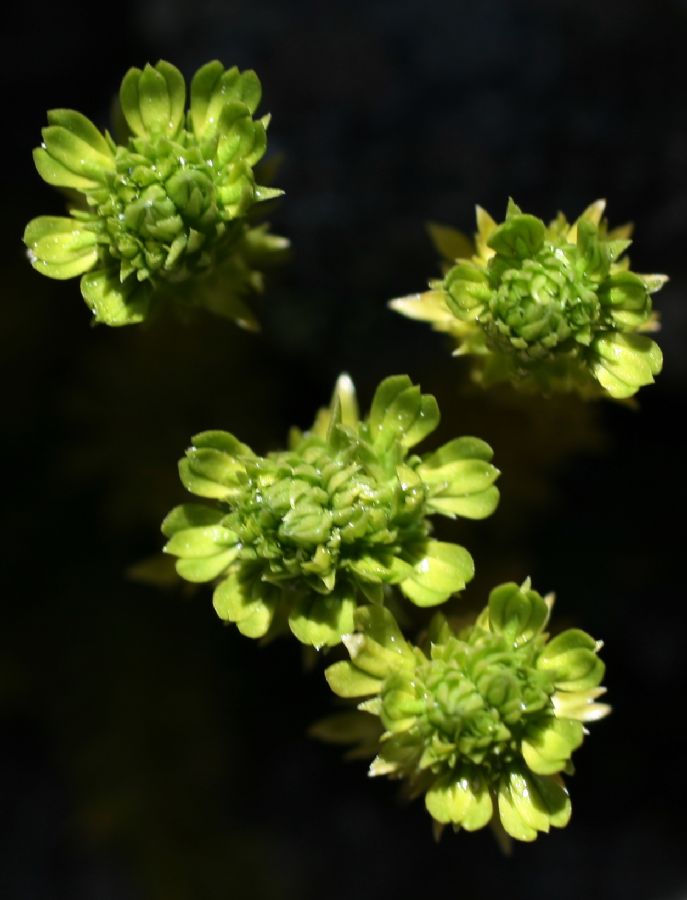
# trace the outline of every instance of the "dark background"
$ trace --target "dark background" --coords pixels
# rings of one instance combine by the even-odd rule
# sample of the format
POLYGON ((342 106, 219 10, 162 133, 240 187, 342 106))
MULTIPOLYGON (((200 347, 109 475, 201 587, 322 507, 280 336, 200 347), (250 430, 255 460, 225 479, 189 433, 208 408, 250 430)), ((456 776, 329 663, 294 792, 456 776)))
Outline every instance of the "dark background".
POLYGON ((675 900, 687 896, 684 642, 683 417, 687 207, 686 2, 635 1, 327 2, 122 0, 112 4, 19 4, 0 39, 4 68, 2 357, 6 576, 0 638, 0 897, 11 900, 179 900, 465 896, 472 900, 600 897, 675 900), (226 427, 260 451, 279 447, 291 423, 306 426, 343 368, 353 374, 364 406, 381 376, 405 371, 439 398, 444 417, 438 439, 475 432, 492 442, 502 474, 502 506, 488 522, 437 528, 472 549, 480 573, 461 603, 477 608, 492 585, 529 574, 540 591, 557 590, 557 624, 577 624, 604 639, 612 717, 597 725, 576 758, 571 825, 503 857, 488 834, 445 836, 437 846, 421 802, 402 807, 393 784, 367 780, 363 763, 342 763, 338 750, 309 741, 306 727, 331 708, 319 667, 308 671, 294 641, 261 648, 216 620, 208 591, 161 590, 128 580, 126 568, 160 548, 159 521, 182 496, 175 465, 192 433, 208 427, 226 427), (293 243, 292 259, 257 305, 264 332, 256 336, 210 318, 117 330, 91 327, 76 282, 52 283, 30 270, 19 238, 29 217, 62 211, 62 200, 34 172, 30 155, 49 107, 76 107, 102 125, 125 68, 161 58, 175 62, 188 76, 211 57, 257 71, 264 85, 263 110, 271 110, 270 152, 284 156, 277 183, 288 193, 271 220, 293 243), (421 290, 438 265, 423 224, 432 219, 471 230, 475 202, 501 216, 509 193, 527 210, 549 218, 560 208, 573 216, 598 196, 608 197, 611 222, 635 221, 634 269, 670 273, 671 281, 658 297, 666 365, 657 385, 640 391, 638 408, 476 393, 443 338, 386 310, 388 298, 421 290))

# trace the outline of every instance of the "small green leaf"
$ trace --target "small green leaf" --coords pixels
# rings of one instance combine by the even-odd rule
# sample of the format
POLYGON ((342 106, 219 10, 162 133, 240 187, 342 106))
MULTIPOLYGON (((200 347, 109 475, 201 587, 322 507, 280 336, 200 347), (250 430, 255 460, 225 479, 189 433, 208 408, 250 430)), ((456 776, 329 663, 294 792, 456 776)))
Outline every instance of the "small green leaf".
POLYGON ((222 511, 206 505, 190 503, 178 506, 171 511, 163 521, 161 528, 163 535, 168 538, 173 537, 177 532, 192 528, 215 525, 219 524, 224 515, 222 511))
POLYGON ((269 630, 280 594, 278 590, 250 574, 246 575, 236 568, 216 587, 213 596, 213 606, 220 619, 236 623, 242 633, 249 637, 256 638, 262 636, 269 630))
POLYGON ((195 527, 178 531, 170 539, 164 547, 164 552, 183 558, 193 559, 206 557, 215 555, 226 548, 236 545, 238 538, 235 533, 217 524, 195 527))
POLYGON ((329 686, 334 693, 343 698, 355 698, 379 693, 382 680, 363 672, 348 661, 342 661, 329 666, 325 671, 325 677, 329 686))
POLYGON ((556 688, 566 691, 584 691, 599 685, 603 678, 605 667, 597 655, 598 646, 596 641, 586 633, 578 629, 568 629, 551 640, 543 649, 536 664, 540 670, 550 672, 556 676, 556 688))
POLYGON ((241 442, 230 433, 225 431, 217 430, 208 430, 195 435, 191 438, 191 442, 194 448, 199 449, 212 449, 233 456, 241 456, 254 457, 255 455, 249 446, 241 442))
POLYGON ((24 241, 29 250, 29 256, 32 266, 43 274, 56 279, 66 279, 85 273, 98 262, 98 238, 94 230, 70 218, 62 217, 42 216, 31 221, 25 230, 24 241))
POLYGON ((134 324, 143 320, 148 313, 151 303, 150 289, 147 285, 135 283, 130 279, 122 284, 114 271, 108 269, 91 271, 82 276, 80 284, 82 295, 94 314, 96 321, 112 326, 121 326, 134 324))
POLYGON ((542 631, 549 619, 549 609, 543 598, 536 591, 524 589, 512 582, 498 586, 490 592, 488 604, 490 626, 493 631, 502 633, 517 646, 530 640, 542 631))
POLYGON ((401 583, 400 588, 405 595, 418 606, 425 607, 437 605, 447 600, 449 596, 462 590, 474 575, 474 563, 468 551, 458 545, 435 541, 428 541, 425 557, 414 566, 413 575, 401 583))
POLYGON ((437 780, 427 792, 425 800, 426 808, 435 820, 443 824, 453 823, 471 831, 477 830, 483 827, 490 821, 493 811, 492 801, 488 788, 479 776, 470 777, 467 772, 457 772, 437 780))
POLYGON ((341 594, 337 591, 326 595, 309 595, 296 601, 289 617, 289 626, 293 634, 303 643, 311 645, 318 649, 324 646, 333 646, 340 643, 343 635, 353 630, 356 604, 354 597, 341 594))
POLYGON ((529 768, 535 773, 547 775, 562 771, 567 765, 574 750, 582 744, 584 736, 584 727, 579 720, 552 718, 528 730, 521 746, 522 755, 529 768))
POLYGON ((543 222, 536 217, 528 214, 513 214, 493 232, 487 245, 503 256, 522 259, 531 257, 537 253, 543 245, 546 233, 546 228, 543 222))
MULTIPOLYGON (((108 147, 102 152, 99 145, 94 146, 89 134, 85 140, 82 136, 84 129, 78 126, 75 133, 62 125, 49 125, 42 129, 43 145, 45 152, 67 170, 95 185, 106 183, 108 178, 115 170, 114 158, 108 147)), ((62 117, 64 121, 71 121, 62 117)))
POLYGON ((597 338, 591 346, 597 355, 592 364, 592 372, 599 383, 613 398, 622 399, 632 396, 642 386, 652 383, 662 367, 662 354, 657 344, 644 335, 616 333, 597 338))
POLYGON ((223 573, 235 559, 238 553, 237 549, 232 547, 217 553, 216 555, 203 558, 177 559, 176 568, 179 575, 186 580, 195 583, 203 583, 213 580, 223 573))

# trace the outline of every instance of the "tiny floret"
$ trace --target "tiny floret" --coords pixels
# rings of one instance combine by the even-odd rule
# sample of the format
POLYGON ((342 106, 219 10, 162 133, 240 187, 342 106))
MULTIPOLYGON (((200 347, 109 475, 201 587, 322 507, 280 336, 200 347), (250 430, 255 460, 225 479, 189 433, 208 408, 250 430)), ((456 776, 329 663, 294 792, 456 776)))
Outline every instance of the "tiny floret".
POLYGON ((66 109, 50 110, 41 146, 34 151, 35 168, 47 183, 70 191, 76 199, 68 217, 42 216, 31 221, 23 234, 33 267, 46 276, 60 280, 80 276, 81 291, 96 320, 112 326, 140 322, 162 300, 208 309, 248 327, 256 325, 244 297, 262 286, 261 268, 285 248, 285 241, 268 233, 266 227, 250 224, 259 203, 282 193, 257 184, 253 168, 265 152, 268 117, 253 118, 261 96, 260 82, 253 71, 226 70, 217 60, 198 69, 190 85, 190 107, 186 111, 186 84, 179 70, 162 60, 155 65, 129 69, 122 82, 119 97, 125 137, 119 144, 79 112, 66 109))
POLYGON ((597 655, 599 644, 581 630, 569 629, 550 639, 545 631, 553 598, 544 599, 526 583, 520 587, 510 582, 494 589, 476 623, 456 633, 440 613, 432 620, 425 649, 408 644, 387 608, 371 607, 357 612, 358 641, 346 644, 351 660, 333 664, 325 672, 333 692, 347 698, 366 698, 358 708, 379 719, 382 731, 369 774, 404 780, 412 795, 424 795, 426 808, 437 824, 473 831, 497 820, 508 835, 518 840, 533 841, 540 832, 567 825, 572 807, 561 774, 572 772, 571 757, 586 735, 584 724, 607 715, 610 707, 598 702, 605 667, 597 655))
POLYGON ((434 227, 431 234, 447 262, 444 279, 430 283, 431 291, 390 302, 392 307, 406 316, 430 322, 436 329, 449 332, 458 342, 457 354, 474 357, 473 376, 486 385, 508 381, 517 387, 540 392, 575 391, 586 397, 605 396, 624 400, 652 381, 662 368, 662 357, 658 345, 646 334, 657 327, 650 296, 667 281, 664 275, 639 275, 631 271, 625 252, 631 243, 629 225, 609 231, 603 215, 604 201, 593 203, 571 226, 562 213, 548 225, 510 201, 504 222, 498 224, 479 207, 474 243, 455 231, 434 227))
POLYGON ((419 455, 409 451, 438 426, 439 412, 434 396, 422 394, 407 376, 391 376, 378 386, 367 418, 360 420, 353 385, 348 375, 340 377, 329 410, 321 410, 309 432, 292 431, 289 449, 260 456, 227 432, 209 431, 196 436, 180 465, 181 480, 190 492, 208 500, 206 504, 186 504, 173 510, 163 524, 167 552, 177 557, 177 573, 191 582, 215 581, 214 606, 220 618, 235 623, 242 634, 255 638, 287 627, 301 642, 317 647, 339 643, 344 635, 353 631, 355 611, 359 604, 382 603, 394 584, 408 600, 422 607, 436 606, 463 589, 475 572, 471 554, 461 546, 431 539, 430 514, 480 519, 490 515, 499 500, 489 446, 476 438, 459 438, 431 453, 419 455))

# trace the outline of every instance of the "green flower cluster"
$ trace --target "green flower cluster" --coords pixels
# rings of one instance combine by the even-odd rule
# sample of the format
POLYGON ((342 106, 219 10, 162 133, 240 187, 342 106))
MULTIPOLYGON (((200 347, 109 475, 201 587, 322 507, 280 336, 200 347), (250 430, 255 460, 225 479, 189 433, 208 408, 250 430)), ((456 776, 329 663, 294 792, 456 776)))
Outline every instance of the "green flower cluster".
POLYGON ((429 629, 427 653, 407 643, 389 611, 376 605, 357 612, 358 632, 343 637, 351 659, 333 664, 325 672, 332 691, 345 698, 369 697, 358 708, 379 718, 384 730, 369 774, 406 780, 413 795, 425 794, 426 808, 437 823, 473 831, 484 827, 496 815, 507 835, 527 842, 553 827, 563 827, 569 819, 572 806, 559 773, 572 771, 571 756, 586 734, 582 723, 604 717, 610 709, 598 701, 605 667, 596 654, 601 645, 580 630, 570 629, 549 640, 545 630, 553 600, 540 597, 526 582, 520 587, 513 583, 497 586, 476 623, 455 634, 443 616, 436 615, 429 629))
POLYGON ((97 321, 110 325, 134 324, 147 317, 154 301, 171 297, 186 305, 199 305, 251 327, 255 322, 243 296, 261 287, 261 268, 285 247, 284 240, 268 234, 265 227, 250 227, 248 217, 255 205, 282 192, 256 184, 253 168, 265 152, 268 117, 253 119, 261 94, 260 82, 253 71, 226 70, 217 60, 198 69, 190 84, 190 109, 186 112, 186 87, 183 76, 173 65, 163 61, 127 71, 118 96, 129 137, 121 146, 79 112, 63 109, 49 111, 42 146, 33 152, 38 172, 48 184, 73 191, 78 201, 68 217, 42 216, 31 221, 23 235, 33 267, 51 278, 66 279, 81 275, 81 292, 97 321))
POLYGON ((461 235, 452 236, 446 228, 437 230, 438 243, 452 261, 442 281, 433 282, 429 293, 392 301, 392 307, 407 316, 432 322, 437 329, 451 332, 459 343, 457 353, 476 355, 475 376, 485 384, 507 381, 524 388, 540 391, 573 390, 587 396, 607 395, 620 400, 633 396, 641 386, 652 383, 663 362, 659 346, 643 333, 656 327, 650 296, 666 282, 664 275, 641 276, 629 270, 629 261, 622 256, 630 244, 628 226, 610 232, 603 217, 604 203, 600 201, 587 208, 572 226, 561 213, 548 226, 541 220, 523 212, 510 200, 504 222, 498 225, 485 211, 478 208, 478 229, 474 246, 461 235))
POLYGON ((434 397, 422 394, 407 376, 390 376, 378 386, 367 419, 359 419, 353 386, 348 376, 339 378, 330 409, 319 414, 310 432, 293 431, 289 449, 260 456, 227 432, 209 431, 196 436, 180 465, 181 481, 192 494, 213 500, 212 504, 186 504, 171 511, 161 527, 168 540, 164 550, 177 557, 177 572, 188 581, 201 582, 219 579, 214 592, 214 606, 221 618, 236 623, 242 634, 257 638, 286 623, 298 640, 316 647, 337 644, 354 626, 354 612, 360 602, 383 603, 386 586, 394 585, 417 606, 427 607, 442 603, 465 586, 475 573, 471 555, 462 546, 430 539, 430 513, 478 519, 488 516, 498 503, 497 471, 490 463, 492 451, 483 441, 468 437, 456 439, 427 455, 408 454, 411 449, 438 426, 439 412, 434 397))

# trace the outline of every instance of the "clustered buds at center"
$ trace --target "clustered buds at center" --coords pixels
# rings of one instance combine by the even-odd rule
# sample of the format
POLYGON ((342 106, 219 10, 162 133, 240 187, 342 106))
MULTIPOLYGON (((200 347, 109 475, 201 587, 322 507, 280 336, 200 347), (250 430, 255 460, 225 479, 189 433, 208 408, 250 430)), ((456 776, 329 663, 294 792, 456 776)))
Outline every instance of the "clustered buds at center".
POLYGON ((261 84, 253 71, 226 70, 217 60, 198 69, 190 85, 190 108, 186 111, 186 86, 182 74, 172 65, 161 60, 156 65, 130 69, 123 79, 118 98, 129 135, 121 146, 79 112, 63 109, 49 111, 42 146, 33 152, 38 172, 47 183, 76 192, 78 202, 67 217, 42 216, 28 223, 24 237, 32 264, 41 273, 58 280, 81 276, 81 293, 98 321, 112 326, 139 322, 147 316, 153 303, 164 297, 207 308, 249 326, 255 322, 242 297, 261 286, 260 267, 286 246, 282 239, 269 235, 265 227, 250 227, 247 218, 256 205, 282 192, 256 184, 253 168, 265 152, 268 117, 253 118, 261 96, 261 84))
POLYGON ((419 607, 437 606, 462 589, 475 573, 472 557, 464 547, 431 539, 429 517, 433 513, 477 519, 489 516, 498 503, 497 471, 491 464, 492 450, 481 440, 469 437, 454 439, 431 454, 417 455, 409 451, 439 425, 439 411, 434 397, 422 394, 407 376, 390 376, 377 387, 367 419, 360 420, 351 379, 344 375, 338 381, 329 411, 321 411, 309 432, 292 432, 290 449, 260 456, 227 432, 209 431, 196 436, 180 465, 181 480, 190 492, 214 502, 179 506, 170 513, 161 527, 168 540, 165 551, 178 557, 177 572, 190 582, 218 581, 214 594, 215 611, 249 637, 259 637, 285 623, 300 641, 318 647, 337 644, 354 626, 354 614, 359 603, 384 603, 387 586, 396 585, 403 595, 419 607))
POLYGON ((642 386, 652 383, 663 362, 659 346, 644 333, 656 326, 650 295, 665 283, 666 277, 633 273, 623 255, 631 243, 629 226, 609 231, 603 215, 603 200, 591 205, 571 226, 561 213, 548 226, 540 219, 523 212, 510 200, 504 223, 498 224, 479 207, 474 246, 462 236, 443 228, 435 231, 439 245, 452 260, 442 281, 433 282, 429 293, 392 301, 392 307, 408 317, 429 321, 439 330, 449 331, 458 341, 458 353, 476 356, 475 376, 485 384, 507 381, 524 388, 541 391, 574 390, 586 396, 607 395, 617 399, 629 398, 642 386))
POLYGON ((437 823, 471 831, 484 827, 496 816, 509 836, 525 842, 568 822, 572 806, 560 773, 571 772, 571 756, 586 736, 583 723, 605 716, 610 708, 597 701, 605 668, 597 654, 601 645, 581 630, 569 629, 550 640, 545 630, 553 600, 540 597, 527 582, 520 587, 512 583, 495 588, 476 623, 455 634, 443 616, 436 615, 429 629, 427 652, 406 642, 389 610, 372 606, 357 613, 358 632, 343 637, 351 659, 333 664, 325 672, 333 692, 346 698, 369 697, 358 708, 378 718, 384 730, 369 774, 404 779, 413 795, 424 794, 427 810, 437 823))

